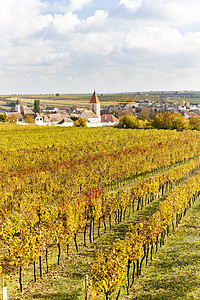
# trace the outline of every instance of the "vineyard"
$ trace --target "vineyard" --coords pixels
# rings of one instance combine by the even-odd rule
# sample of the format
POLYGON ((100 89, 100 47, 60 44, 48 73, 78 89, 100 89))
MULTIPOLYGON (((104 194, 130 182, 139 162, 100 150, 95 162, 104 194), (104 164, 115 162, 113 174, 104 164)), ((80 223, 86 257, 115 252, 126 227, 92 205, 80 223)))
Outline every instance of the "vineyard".
POLYGON ((8 291, 10 285, 10 299, 33 299, 85 299, 84 283, 85 275, 89 276, 89 299, 121 299, 128 294, 142 273, 142 269, 154 256, 157 251, 165 242, 166 237, 173 232, 200 194, 200 133, 195 131, 135 130, 108 128, 43 128, 30 126, 0 125, 0 232, 1 254, 1 272, 7 283, 8 291), (33 295, 43 280, 50 281, 64 266, 69 269, 72 264, 79 271, 68 274, 70 279, 66 279, 62 295, 56 296, 50 288, 44 296, 33 295), (71 290, 72 294, 65 294, 65 290, 71 290), (80 262, 84 263, 84 268, 80 269, 80 262))

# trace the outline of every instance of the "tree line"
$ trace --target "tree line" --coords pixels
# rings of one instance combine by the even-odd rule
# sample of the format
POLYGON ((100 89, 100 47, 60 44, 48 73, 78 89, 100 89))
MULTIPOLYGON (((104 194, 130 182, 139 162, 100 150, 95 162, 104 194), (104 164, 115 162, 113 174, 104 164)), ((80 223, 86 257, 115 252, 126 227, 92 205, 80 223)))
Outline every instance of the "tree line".
POLYGON ((131 114, 126 114, 121 117, 119 121, 119 127, 126 128, 138 129, 141 128, 145 129, 154 128, 158 129, 183 130, 200 130, 200 116, 194 116, 188 119, 181 114, 179 113, 165 112, 161 112, 156 115, 154 119, 140 119, 131 114))

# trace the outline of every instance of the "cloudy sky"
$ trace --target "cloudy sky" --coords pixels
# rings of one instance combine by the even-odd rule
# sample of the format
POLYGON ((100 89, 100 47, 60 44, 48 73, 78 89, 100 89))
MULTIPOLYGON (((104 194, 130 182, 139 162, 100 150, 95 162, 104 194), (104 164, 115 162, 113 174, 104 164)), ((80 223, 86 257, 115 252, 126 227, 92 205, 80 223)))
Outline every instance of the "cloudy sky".
POLYGON ((200 90, 200 0, 194 0, 48 0, 0 0, 1 7, 0 18, 0 94, 31 93, 91 93, 95 88, 98 93, 107 93, 156 90, 200 90))

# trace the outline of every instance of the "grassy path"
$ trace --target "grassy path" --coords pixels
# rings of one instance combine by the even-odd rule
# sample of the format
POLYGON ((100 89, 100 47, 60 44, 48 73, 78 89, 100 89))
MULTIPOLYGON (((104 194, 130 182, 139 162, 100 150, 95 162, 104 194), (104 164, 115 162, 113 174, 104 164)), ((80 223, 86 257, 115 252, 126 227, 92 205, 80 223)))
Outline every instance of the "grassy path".
POLYGON ((145 268, 143 270, 143 274, 132 290, 130 296, 124 297, 126 300, 130 299, 145 300, 155 299, 160 300, 169 300, 200 299, 200 198, 196 203, 188 212, 186 216, 182 219, 181 223, 175 233, 169 236, 165 244, 154 257, 153 261, 145 268))

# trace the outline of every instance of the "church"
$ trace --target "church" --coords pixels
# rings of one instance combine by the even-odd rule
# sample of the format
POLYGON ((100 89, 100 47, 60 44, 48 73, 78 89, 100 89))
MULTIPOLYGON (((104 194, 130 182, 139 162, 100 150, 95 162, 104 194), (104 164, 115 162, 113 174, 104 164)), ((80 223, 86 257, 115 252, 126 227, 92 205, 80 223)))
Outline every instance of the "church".
POLYGON ((94 91, 90 103, 90 110, 85 110, 81 113, 80 117, 86 119, 87 119, 87 127, 95 127, 111 125, 115 125, 119 123, 119 120, 114 116, 110 114, 102 115, 101 117, 100 110, 100 101, 96 93, 96 91, 94 91))

